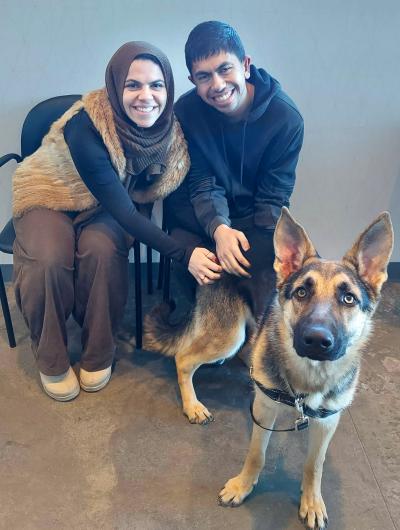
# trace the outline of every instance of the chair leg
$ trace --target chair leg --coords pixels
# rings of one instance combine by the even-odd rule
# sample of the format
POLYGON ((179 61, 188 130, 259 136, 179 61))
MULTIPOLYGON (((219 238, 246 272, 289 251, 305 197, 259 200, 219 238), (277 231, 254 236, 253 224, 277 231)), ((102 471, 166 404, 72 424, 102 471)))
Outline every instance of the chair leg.
MULTIPOLYGON (((166 260, 165 256, 160 254, 159 265, 158 276, 157 289, 159 290, 163 288, 164 273, 164 269, 166 261, 166 260)), ((164 232, 168 233, 167 228, 166 218, 164 214, 164 208, 163 208, 162 229, 164 232)))
POLYGON ((167 258, 165 258, 165 262, 163 280, 163 301, 165 302, 169 302, 170 298, 170 275, 171 263, 171 259, 167 258))
POLYGON ((158 274, 157 288, 158 290, 162 289, 163 285, 164 274, 165 258, 163 255, 160 255, 159 265, 158 274))
POLYGON ((2 308, 8 337, 8 340, 10 348, 16 347, 15 335, 14 334, 13 326, 10 314, 8 302, 2 272, 0 266, 0 295, 2 308))
POLYGON ((149 294, 153 294, 153 287, 152 266, 152 251, 151 247, 147 246, 147 265, 146 263, 147 269, 147 293, 149 294))
POLYGON ((137 240, 134 243, 134 256, 135 278, 135 296, 136 318, 136 348, 141 350, 142 346, 142 301, 141 278, 141 261, 140 244, 137 240))

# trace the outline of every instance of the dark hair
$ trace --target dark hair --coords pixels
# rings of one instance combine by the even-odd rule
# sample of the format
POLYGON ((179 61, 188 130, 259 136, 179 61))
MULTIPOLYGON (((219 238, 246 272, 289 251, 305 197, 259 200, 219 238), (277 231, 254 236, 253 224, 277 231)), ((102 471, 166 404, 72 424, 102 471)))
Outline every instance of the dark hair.
POLYGON ((226 23, 218 21, 207 21, 199 24, 190 32, 185 47, 185 58, 187 67, 190 73, 194 62, 204 59, 221 52, 234 53, 241 62, 245 59, 245 51, 240 38, 237 32, 233 27, 226 23))

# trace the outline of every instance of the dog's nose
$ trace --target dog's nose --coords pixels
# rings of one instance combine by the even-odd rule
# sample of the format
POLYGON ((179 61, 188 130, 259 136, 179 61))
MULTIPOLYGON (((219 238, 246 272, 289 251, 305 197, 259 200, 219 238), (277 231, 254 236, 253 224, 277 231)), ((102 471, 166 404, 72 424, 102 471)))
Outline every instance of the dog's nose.
POLYGON ((325 328, 318 326, 314 326, 304 331, 303 338, 304 344, 307 346, 320 349, 323 351, 329 350, 332 346, 334 341, 333 336, 331 332, 325 328))
POLYGON ((313 360, 322 361, 332 361, 344 355, 345 351, 341 334, 334 322, 325 323, 317 322, 303 321, 294 329, 293 345, 296 352, 300 357, 307 357, 313 360))
POLYGON ((330 352, 334 345, 334 338, 332 333, 327 328, 320 326, 315 325, 309 327, 304 330, 302 339, 304 347, 309 350, 315 353, 321 353, 322 355, 330 352))

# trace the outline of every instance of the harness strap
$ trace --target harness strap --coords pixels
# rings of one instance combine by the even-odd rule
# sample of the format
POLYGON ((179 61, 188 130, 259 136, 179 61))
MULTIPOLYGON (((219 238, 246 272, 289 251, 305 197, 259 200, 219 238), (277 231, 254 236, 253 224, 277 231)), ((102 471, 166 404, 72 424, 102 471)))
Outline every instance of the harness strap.
MULTIPOLYGON (((262 392, 273 400, 277 402, 285 404, 292 407, 296 407, 296 403, 300 400, 303 401, 308 396, 305 394, 297 394, 295 397, 286 392, 279 389, 269 388, 265 387, 262 383, 256 380, 252 375, 252 369, 251 371, 251 377, 254 382, 259 388, 262 392)), ((306 416, 313 418, 319 418, 323 419, 339 412, 341 410, 329 410, 321 407, 315 410, 303 404, 303 411, 306 416)), ((294 428, 289 430, 295 430, 294 428)))

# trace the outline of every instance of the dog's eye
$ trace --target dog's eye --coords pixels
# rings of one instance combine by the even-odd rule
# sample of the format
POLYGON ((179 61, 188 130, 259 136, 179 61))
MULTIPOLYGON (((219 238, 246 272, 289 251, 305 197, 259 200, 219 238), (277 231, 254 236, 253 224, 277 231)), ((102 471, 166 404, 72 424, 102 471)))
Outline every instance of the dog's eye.
POLYGON ((350 306, 355 305, 356 301, 356 299, 354 295, 350 293, 345 293, 342 299, 343 303, 350 306))
POLYGON ((304 299, 307 295, 307 292, 305 288, 303 287, 299 287, 295 292, 295 296, 300 299, 304 299))

